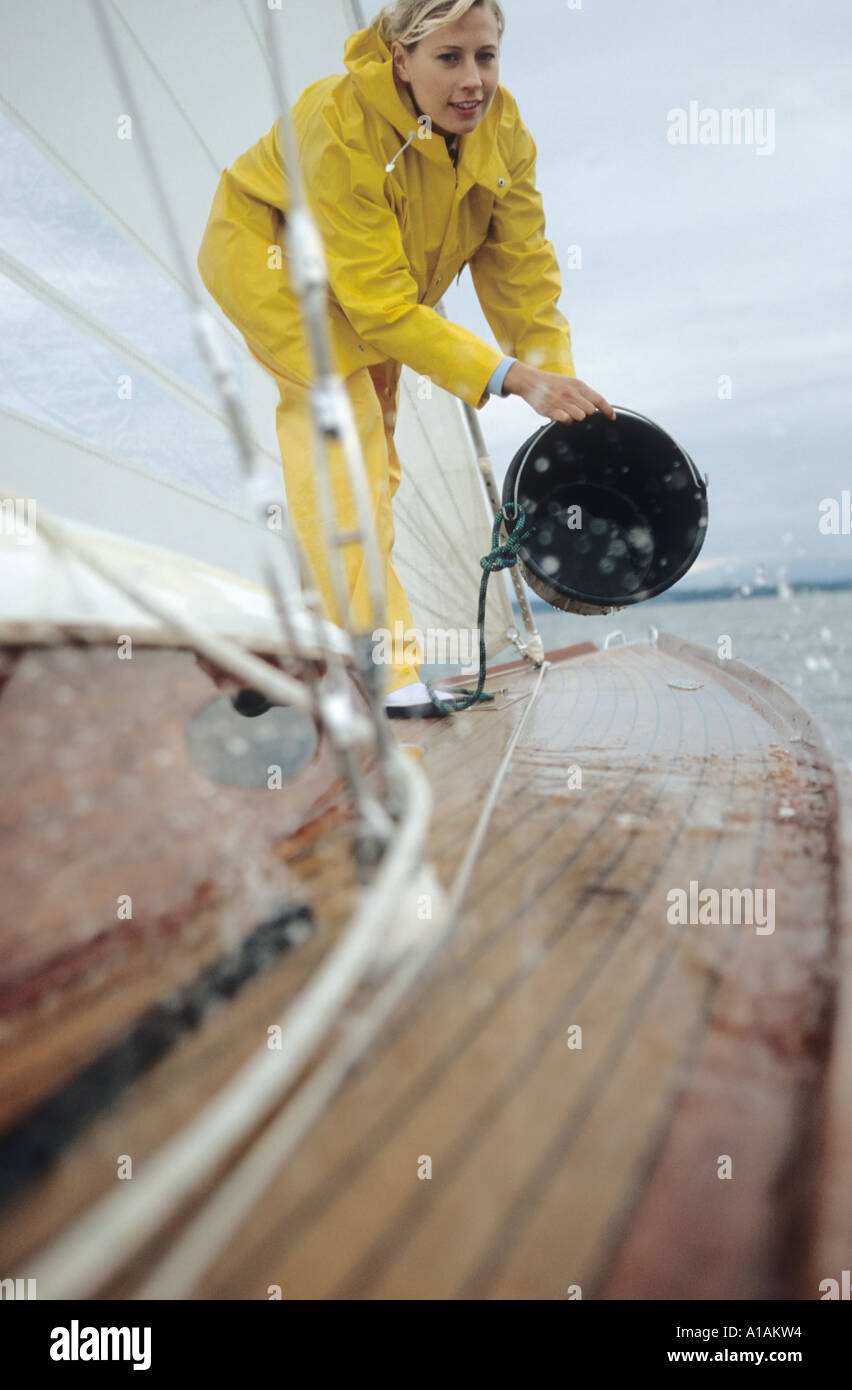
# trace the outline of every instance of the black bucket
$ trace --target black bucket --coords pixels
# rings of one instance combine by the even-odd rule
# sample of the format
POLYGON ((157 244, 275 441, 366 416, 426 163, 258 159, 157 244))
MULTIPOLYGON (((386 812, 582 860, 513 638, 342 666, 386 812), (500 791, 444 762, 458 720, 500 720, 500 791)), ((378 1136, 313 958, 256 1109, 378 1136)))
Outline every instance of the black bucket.
POLYGON ((582 421, 547 423, 524 443, 511 462, 503 486, 503 512, 510 532, 520 504, 532 529, 519 548, 519 568, 530 587, 555 608, 582 614, 603 614, 651 598, 673 585, 689 570, 700 551, 706 534, 708 513, 706 487, 689 455, 661 428, 635 412, 617 406, 614 422, 598 412, 582 421))

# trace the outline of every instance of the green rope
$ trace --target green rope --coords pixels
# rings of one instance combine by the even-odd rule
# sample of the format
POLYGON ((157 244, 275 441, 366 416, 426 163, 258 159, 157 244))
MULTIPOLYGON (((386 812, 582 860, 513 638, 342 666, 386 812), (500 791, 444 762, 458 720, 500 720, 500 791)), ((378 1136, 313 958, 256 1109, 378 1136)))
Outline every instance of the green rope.
POLYGON ((492 548, 489 554, 479 560, 484 571, 480 587, 477 621, 480 637, 480 665, 478 683, 476 689, 461 688, 451 701, 444 701, 436 694, 433 682, 427 680, 425 684, 431 700, 442 715, 467 709, 478 701, 494 700, 494 694, 483 693, 486 669, 485 634, 485 616, 487 585, 491 572, 513 566, 517 563, 519 546, 532 529, 532 525, 524 527, 525 513, 518 504, 518 515, 513 530, 504 544, 499 544, 499 532, 505 517, 501 508, 496 514, 492 531, 492 548))

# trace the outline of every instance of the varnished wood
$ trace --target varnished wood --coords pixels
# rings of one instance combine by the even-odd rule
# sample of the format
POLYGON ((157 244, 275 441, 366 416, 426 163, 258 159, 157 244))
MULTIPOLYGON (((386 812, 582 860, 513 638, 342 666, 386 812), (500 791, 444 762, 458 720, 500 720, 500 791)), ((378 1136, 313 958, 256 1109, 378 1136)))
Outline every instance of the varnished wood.
MULTIPOLYGON (((262 1298, 277 1284, 286 1298, 560 1298, 578 1284, 585 1298, 816 1298, 815 1271, 842 1256, 843 1163, 851 1156, 848 1120, 849 986, 837 993, 838 961, 848 957, 850 930, 840 839, 848 833, 847 790, 821 732, 784 690, 745 669, 664 637, 660 645, 555 652, 515 753, 463 903, 463 921, 434 974, 401 1006, 367 1059, 327 1109, 196 1291, 200 1298, 262 1298), (672 926, 667 919, 669 889, 774 887, 776 929, 766 936, 747 926, 672 926), (582 1027, 582 1049, 568 1048, 568 1028, 582 1027), (731 1156, 732 1179, 717 1176, 724 1155, 731 1156), (433 1176, 417 1177, 427 1155, 433 1176)), ((148 758, 136 823, 141 843, 156 850, 165 894, 184 893, 163 930, 155 912, 123 934, 105 913, 115 888, 95 825, 72 840, 83 860, 61 914, 55 898, 2 929, 7 1120, 131 1014, 215 949, 227 903, 239 918, 235 885, 198 845, 189 875, 155 821, 157 806, 199 793, 189 761, 157 768, 148 758)), ((129 1091, 0 1222, 1 1264, 24 1269, 27 1255, 114 1181, 117 1154, 143 1159, 234 1072, 321 958, 352 909, 351 835, 329 751, 323 748, 285 805, 263 789, 228 790, 227 815, 240 851, 286 871, 287 888, 312 904, 318 935, 250 985, 129 1091)), ((506 746, 526 708, 538 674, 520 662, 489 673, 495 701, 445 719, 393 721, 394 734, 427 771, 436 799, 429 849, 442 883, 451 884, 506 746)), ((180 725, 211 693, 189 655, 158 653, 125 715, 141 745, 167 727, 176 751, 180 725)), ((60 795, 61 775, 27 752, 16 794, 28 805, 60 795)), ((22 742, 28 701, 15 686, 27 663, 18 663, 0 702, 0 732, 22 742)), ((125 1298, 175 1238, 177 1222, 100 1295, 125 1298)), ((118 746, 110 730, 76 775, 106 797, 118 746)), ((101 669, 60 715, 94 722, 109 672, 101 669)), ((8 816, 5 865, 13 869, 28 841, 8 816)), ((130 815, 115 844, 129 846, 130 815)))

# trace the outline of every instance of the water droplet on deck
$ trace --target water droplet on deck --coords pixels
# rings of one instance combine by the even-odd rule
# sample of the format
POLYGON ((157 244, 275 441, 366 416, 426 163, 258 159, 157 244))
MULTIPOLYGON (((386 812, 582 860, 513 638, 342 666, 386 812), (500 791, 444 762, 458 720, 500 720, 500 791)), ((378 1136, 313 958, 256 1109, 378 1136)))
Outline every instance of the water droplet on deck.
POLYGON ((470 987, 468 993, 468 999, 471 1006, 477 1009, 486 1008, 493 1000, 495 996, 494 989, 489 985, 483 981, 475 981, 470 987))

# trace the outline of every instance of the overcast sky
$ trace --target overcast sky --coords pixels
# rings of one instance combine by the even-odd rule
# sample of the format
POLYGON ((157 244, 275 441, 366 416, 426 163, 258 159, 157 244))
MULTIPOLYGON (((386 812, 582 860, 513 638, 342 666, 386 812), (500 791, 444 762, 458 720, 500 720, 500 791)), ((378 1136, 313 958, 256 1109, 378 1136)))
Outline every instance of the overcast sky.
MULTIPOLYGON (((792 579, 852 577, 852 534, 820 534, 820 503, 852 489, 848 420, 852 325, 848 244, 852 213, 848 172, 852 122, 849 68, 852 10, 848 0, 710 0, 702 4, 675 0, 509 0, 500 72, 538 146, 538 181, 563 278, 562 308, 571 324, 577 373, 615 403, 649 415, 670 432, 709 476, 710 526, 707 543, 687 583, 747 582, 761 563, 770 582, 783 564, 792 579), (687 119, 686 143, 672 143, 673 113, 692 106, 703 130, 721 122, 717 143, 694 143, 687 119), (755 129, 749 143, 722 143, 726 111, 746 112, 755 129)), ((166 293, 138 271, 139 259, 11 124, 0 118, 0 147, 6 196, 0 214, 0 245, 85 302, 106 318, 99 263, 115 270, 117 295, 136 294, 135 308, 151 320, 153 296, 166 293), (33 216, 51 237, 32 238, 33 216)), ((7 281, 0 280, 0 301, 7 329, 0 339, 0 400, 64 424, 69 418, 62 397, 86 400, 86 376, 115 372, 107 354, 7 281)), ((517 399, 492 401, 480 416, 499 478, 522 442, 543 422, 526 404, 517 399)), ((201 421, 188 438, 181 410, 163 397, 161 458, 179 453, 185 481, 209 482, 214 446, 201 421)), ((467 274, 444 300, 448 315, 493 341, 467 274)), ((167 350, 176 369, 192 351, 188 318, 177 304, 167 350)), ((127 331, 135 305, 116 298, 115 326, 127 331)), ((132 457, 143 444, 122 436, 118 415, 113 445, 132 457)), ((104 432, 104 419, 84 421, 78 410, 75 428, 104 432)))
MULTIPOLYGON (((512 91, 538 147, 538 182, 563 279, 562 309, 570 321, 577 374, 613 401, 652 417, 676 438, 710 479, 710 530, 701 560, 703 583, 766 563, 769 578, 781 563, 800 576, 852 575, 852 535, 821 535, 819 502, 852 487, 849 426, 852 349, 849 236, 852 217, 850 190, 852 5, 846 0, 709 0, 703 4, 672 0, 582 0, 582 8, 557 0, 508 0, 500 79, 512 91), (747 109, 756 115, 755 144, 670 144, 670 111, 747 109), (774 150, 758 154, 757 138, 773 130, 774 150), (570 269, 572 246, 581 248, 582 269, 570 269), (730 399, 719 399, 722 377, 730 377, 730 399)), ((539 420, 516 397, 488 404, 482 420, 495 459, 509 458, 539 420)), ((444 299, 450 316, 487 333, 469 276, 444 299)))

